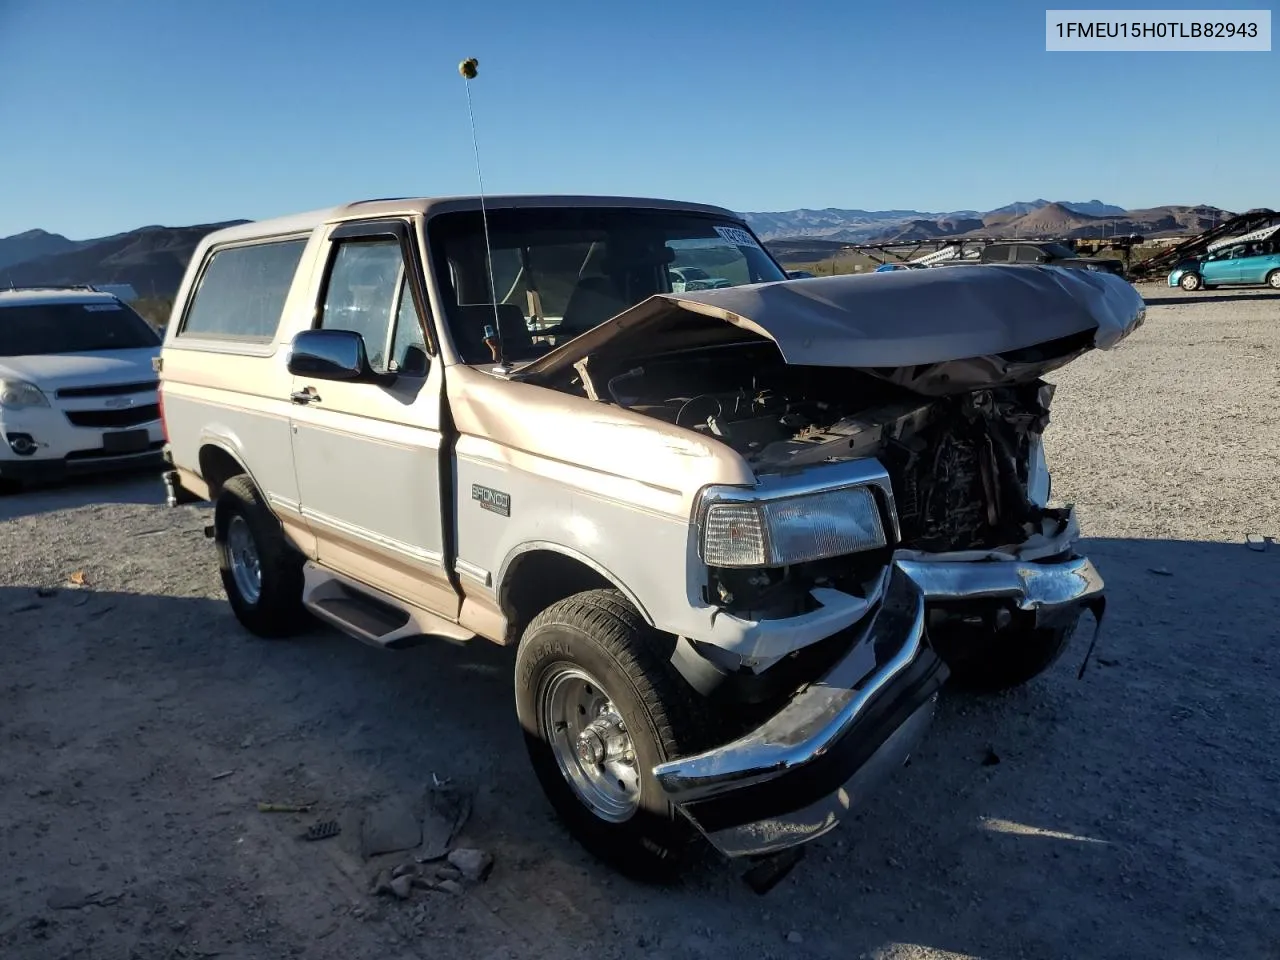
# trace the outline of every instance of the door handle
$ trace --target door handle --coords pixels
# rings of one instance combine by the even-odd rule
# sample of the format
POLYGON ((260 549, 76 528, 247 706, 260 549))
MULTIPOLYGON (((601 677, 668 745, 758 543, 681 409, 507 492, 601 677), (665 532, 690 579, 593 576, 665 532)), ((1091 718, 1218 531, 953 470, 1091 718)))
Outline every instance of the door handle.
POLYGON ((290 396, 291 401, 295 403, 304 405, 313 402, 319 401, 320 397, 314 387, 308 387, 302 390, 292 392, 290 396))

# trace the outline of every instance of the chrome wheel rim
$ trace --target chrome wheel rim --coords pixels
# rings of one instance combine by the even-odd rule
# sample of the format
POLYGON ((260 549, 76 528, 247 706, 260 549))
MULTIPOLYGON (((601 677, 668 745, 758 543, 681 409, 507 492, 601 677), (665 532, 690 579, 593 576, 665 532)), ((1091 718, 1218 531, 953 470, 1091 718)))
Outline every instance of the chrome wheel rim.
POLYGON ((579 800, 596 816, 608 822, 621 823, 633 816, 639 805, 641 784, 633 742, 611 697, 595 679, 578 667, 560 663, 542 681, 538 699, 543 729, 562 774, 579 800))
POLYGON ((1198 286, 1198 281, 1196 278, 1188 276, 1189 277, 1184 277, 1181 284, 1185 290, 1195 290, 1198 286))
POLYGON ((1274 288, 1280 289, 1280 272, 1272 274, 1269 279, 1269 285, 1274 288))
POLYGON ((227 548, 232 576, 237 589, 247 603, 254 604, 259 600, 261 592, 261 567, 258 552, 250 529, 246 520, 240 515, 232 518, 229 524, 227 534, 227 548))

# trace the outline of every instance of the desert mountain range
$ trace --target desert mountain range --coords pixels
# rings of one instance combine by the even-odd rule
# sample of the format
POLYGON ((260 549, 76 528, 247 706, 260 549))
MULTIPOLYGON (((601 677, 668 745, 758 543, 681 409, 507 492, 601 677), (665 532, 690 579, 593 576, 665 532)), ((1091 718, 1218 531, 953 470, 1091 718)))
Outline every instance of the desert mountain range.
MULTIPOLYGON (((796 239, 824 245, 885 241, 927 241, 948 237, 971 236, 1090 238, 1138 233, 1148 236, 1199 233, 1233 214, 1212 206, 1168 206, 1130 210, 1096 200, 1071 202, 1038 200, 1010 204, 987 212, 965 210, 937 213, 909 210, 878 211, 829 209, 743 214, 755 231, 782 257, 796 239)), ((179 227, 149 226, 107 237, 79 240, 37 229, 0 239, 0 286, 71 283, 129 283, 141 297, 173 297, 196 244, 206 233, 244 220, 179 227)))

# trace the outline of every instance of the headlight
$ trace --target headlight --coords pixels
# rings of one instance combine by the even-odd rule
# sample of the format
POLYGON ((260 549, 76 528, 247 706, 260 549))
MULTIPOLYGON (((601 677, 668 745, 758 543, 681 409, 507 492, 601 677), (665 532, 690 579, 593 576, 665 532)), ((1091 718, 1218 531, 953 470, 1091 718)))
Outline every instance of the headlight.
POLYGON ((7 409, 20 409, 30 407, 45 407, 49 406, 47 398, 35 385, 24 381, 14 380, 0 380, 0 407, 7 409))
POLYGON ((757 502, 713 502, 705 512, 702 537, 702 558, 710 567, 775 567, 827 558, 884 546, 886 539, 875 497, 867 487, 851 487, 836 490, 757 502))

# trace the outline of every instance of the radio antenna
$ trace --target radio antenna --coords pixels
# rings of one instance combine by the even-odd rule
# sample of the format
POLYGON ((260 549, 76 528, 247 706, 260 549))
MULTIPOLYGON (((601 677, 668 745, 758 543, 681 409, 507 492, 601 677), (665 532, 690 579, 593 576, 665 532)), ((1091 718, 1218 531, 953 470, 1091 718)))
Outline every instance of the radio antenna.
POLYGON ((486 256, 494 318, 493 327, 486 326, 484 341, 489 346, 494 362, 505 368, 502 344, 495 276, 493 265, 482 174, 470 90, 470 81, 476 77, 478 72, 478 60, 473 57, 462 61, 459 65, 459 72, 463 78, 475 158, 486 256))

